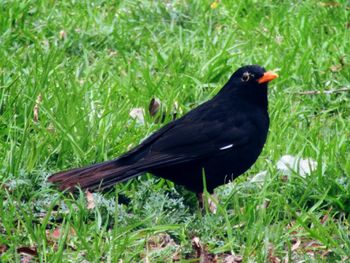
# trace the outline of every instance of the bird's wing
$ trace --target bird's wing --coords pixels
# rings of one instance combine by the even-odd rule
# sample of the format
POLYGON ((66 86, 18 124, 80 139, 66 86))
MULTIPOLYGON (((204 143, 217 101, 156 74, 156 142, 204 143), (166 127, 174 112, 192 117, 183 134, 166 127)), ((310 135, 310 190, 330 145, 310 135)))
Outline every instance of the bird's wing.
MULTIPOLYGON (((249 143, 250 137, 248 130, 251 130, 247 127, 227 126, 227 122, 216 121, 192 123, 182 121, 165 132, 152 142, 143 158, 139 160, 137 166, 147 169, 150 169, 156 167, 167 166, 202 159, 214 154, 224 151, 237 149, 243 145, 249 143)), ((246 122, 244 126, 248 125, 246 122)))
MULTIPOLYGON (((189 112, 180 118, 169 123, 164 126, 155 132, 143 141, 137 146, 124 154, 118 158, 119 160, 128 158, 134 155, 138 155, 142 152, 146 151, 158 140, 162 137, 167 137, 170 135, 174 136, 174 134, 174 133, 170 131, 176 128, 176 131, 184 129, 187 130, 191 130, 191 127, 202 126, 201 124, 207 124, 211 127, 211 121, 206 118, 208 114, 212 116, 216 117, 215 114, 217 114, 219 119, 223 117, 222 111, 223 103, 217 103, 215 99, 208 100, 210 101, 205 102, 189 112)), ((175 136, 177 135, 175 131, 175 136)))

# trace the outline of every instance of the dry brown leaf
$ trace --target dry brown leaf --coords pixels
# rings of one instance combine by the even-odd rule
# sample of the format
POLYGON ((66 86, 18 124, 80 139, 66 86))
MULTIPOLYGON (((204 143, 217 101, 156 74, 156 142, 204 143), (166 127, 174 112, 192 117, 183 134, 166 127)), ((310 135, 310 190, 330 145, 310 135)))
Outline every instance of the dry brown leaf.
POLYGON ((117 51, 113 50, 109 50, 109 56, 112 57, 117 55, 119 53, 117 51))
POLYGON ((269 261, 272 263, 280 263, 281 262, 281 258, 280 260, 277 256, 271 255, 269 257, 269 261))
POLYGON ((269 262, 274 263, 279 263, 281 262, 281 258, 280 260, 277 256, 274 255, 274 248, 271 243, 268 250, 268 256, 269 262))
POLYGON ((144 110, 141 108, 133 108, 129 113, 130 117, 132 118, 138 123, 143 125, 145 123, 144 114, 144 110))
POLYGON ((17 253, 21 255, 20 262, 23 263, 28 263, 33 262, 33 258, 37 256, 38 255, 36 247, 19 247, 21 248, 17 248, 17 253))
POLYGON ((177 245, 174 241, 168 234, 164 233, 160 233, 160 234, 152 236, 148 239, 147 245, 148 249, 152 250, 153 249, 158 249, 166 247, 170 245, 172 245, 177 246, 177 245))
POLYGON ((202 245, 201 245, 199 237, 193 237, 191 241, 192 245, 192 246, 196 252, 196 257, 199 258, 201 256, 202 252, 202 245))
POLYGON ((333 251, 329 249, 321 253, 321 257, 326 257, 333 251))
POLYGON ((329 215, 327 214, 323 216, 320 222, 322 224, 324 224, 328 219, 329 215))
POLYGON ((180 107, 178 102, 176 100, 173 105, 173 110, 171 116, 172 114, 172 119, 174 120, 176 119, 178 115, 182 115, 183 113, 183 111, 180 107))
POLYGON ((319 5, 323 7, 337 7, 341 6, 340 3, 336 2, 320 2, 319 5))
POLYGON ((229 255, 225 257, 223 263, 239 263, 243 262, 243 257, 239 255, 229 255))
POLYGON ((322 250, 322 246, 323 247, 319 242, 318 244, 318 241, 313 240, 309 242, 304 245, 306 253, 307 252, 313 252, 317 250, 322 250))
POLYGON ((208 203, 209 209, 212 214, 216 214, 217 210, 217 203, 219 202, 218 199, 218 198, 215 193, 213 194, 211 194, 208 198, 208 203))
POLYGON ((327 212, 322 218, 320 222, 321 224, 325 224, 329 217, 329 213, 332 211, 332 207, 330 207, 327 212))
POLYGON ((335 73, 341 71, 342 67, 343 66, 339 64, 337 65, 332 65, 329 69, 333 72, 335 73))
POLYGON ((283 36, 279 35, 278 34, 275 38, 275 42, 279 45, 281 45, 283 41, 283 36))
POLYGON ((56 130, 53 124, 51 123, 50 122, 47 128, 47 131, 51 133, 55 133, 56 131, 56 130))
POLYGON ((33 257, 33 256, 26 254, 22 254, 20 259, 20 263, 29 263, 34 262, 33 257))
POLYGON ((269 199, 265 199, 263 203, 263 204, 256 206, 256 208, 260 210, 261 208, 261 210, 266 209, 268 208, 271 202, 269 199))
POLYGON ((53 232, 51 233, 50 237, 53 239, 58 240, 60 238, 61 232, 60 228, 55 228, 53 232))
POLYGON ((182 260, 181 259, 179 251, 178 251, 172 255, 172 261, 175 262, 182 260))
POLYGON ((242 223, 232 226, 232 229, 235 229, 243 227, 245 224, 246 223, 242 223))
POLYGON ((195 250, 196 254, 196 258, 199 259, 199 263, 216 263, 218 262, 218 258, 217 255, 212 254, 207 252, 207 251, 206 247, 201 244, 199 237, 193 237, 191 241, 193 249, 195 250))
POLYGON ((299 238, 297 239, 292 240, 292 242, 295 241, 293 244, 292 248, 290 249, 293 251, 297 250, 300 246, 301 242, 301 241, 299 238))
POLYGON ((218 259, 217 255, 210 254, 206 253, 205 256, 201 262, 202 263, 218 263, 218 259))
POLYGON ((160 108, 161 103, 159 99, 157 98, 152 98, 149 105, 149 112, 152 117, 156 115, 158 112, 160 108))
POLYGON ((59 33, 59 37, 61 40, 65 40, 67 37, 67 33, 63 30, 62 29, 59 33))
POLYGON ((86 191, 87 207, 87 209, 92 210, 90 209, 94 209, 96 205, 95 204, 94 197, 92 193, 88 191, 86 191))
POLYGON ((8 250, 8 246, 4 244, 0 244, 0 255, 7 251, 8 250))
POLYGON ((37 252, 37 248, 35 247, 20 247, 18 248, 17 249, 17 253, 22 254, 27 254, 32 256, 36 256, 38 255, 37 252))
MULTIPOLYGON (((47 239, 52 241, 56 241, 60 239, 62 234, 62 228, 60 227, 58 227, 53 230, 54 231, 47 230, 46 233, 47 239)), ((71 236, 75 236, 76 234, 75 229, 71 227, 68 235, 67 238, 68 240, 71 236)))
MULTIPOLYGON (((175 242, 167 233, 161 233, 150 237, 147 242, 147 250, 150 251, 155 251, 164 249, 170 246, 171 247, 175 248, 175 250, 172 256, 172 260, 175 261, 179 261, 180 259, 180 246, 177 244, 175 242)), ((146 262, 147 260, 146 255, 144 259, 146 262)))
POLYGON ((39 107, 42 101, 42 97, 41 94, 39 94, 36 100, 36 103, 33 109, 33 120, 34 122, 38 122, 39 118, 39 107))

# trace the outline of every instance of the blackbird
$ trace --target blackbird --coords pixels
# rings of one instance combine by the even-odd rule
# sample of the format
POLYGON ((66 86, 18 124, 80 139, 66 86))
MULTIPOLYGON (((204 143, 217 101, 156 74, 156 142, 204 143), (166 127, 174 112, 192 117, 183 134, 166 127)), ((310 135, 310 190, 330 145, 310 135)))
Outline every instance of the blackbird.
POLYGON ((210 100, 200 105, 180 118, 169 123, 154 133, 136 147, 113 160, 92 165, 88 167, 75 169, 61 172, 51 175, 48 180, 53 183, 58 184, 61 190, 73 190, 76 186, 90 190, 107 188, 117 183, 130 179, 147 172, 172 181, 196 193, 202 193, 205 179, 207 191, 211 194, 216 187, 236 178, 250 168, 255 162, 262 150, 267 137, 269 125, 267 83, 279 76, 257 65, 248 65, 238 69, 220 91, 210 100))

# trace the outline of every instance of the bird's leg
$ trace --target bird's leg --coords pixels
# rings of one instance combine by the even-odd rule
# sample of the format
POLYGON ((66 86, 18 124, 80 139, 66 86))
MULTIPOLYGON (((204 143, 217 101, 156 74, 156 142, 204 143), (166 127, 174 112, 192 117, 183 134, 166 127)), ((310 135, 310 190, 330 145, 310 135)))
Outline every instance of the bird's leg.
POLYGON ((210 211, 214 214, 216 214, 217 208, 218 199, 215 193, 208 195, 208 199, 206 200, 205 195, 206 194, 201 193, 197 193, 198 203, 199 201, 199 208, 200 206, 201 210, 204 210, 205 206, 205 205, 207 205, 210 211), (206 204, 204 203, 206 202, 206 204))

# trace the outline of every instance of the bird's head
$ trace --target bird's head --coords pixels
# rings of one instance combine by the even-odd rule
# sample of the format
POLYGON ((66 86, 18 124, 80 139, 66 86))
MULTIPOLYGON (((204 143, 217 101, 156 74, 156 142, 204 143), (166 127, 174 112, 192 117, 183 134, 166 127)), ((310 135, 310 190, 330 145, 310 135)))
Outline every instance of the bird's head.
POLYGON ((279 76, 275 73, 270 71, 266 71, 265 68, 261 67, 257 65, 247 65, 249 66, 244 66, 240 68, 232 75, 231 79, 234 85, 237 85, 243 88, 250 87, 256 87, 258 88, 262 86, 266 86, 268 82, 278 77, 279 76))
POLYGON ((243 98, 247 100, 252 101, 257 105, 261 105, 266 108, 267 106, 267 86, 268 82, 278 77, 276 73, 270 71, 266 71, 265 68, 261 67, 257 65, 248 65, 240 68, 235 72, 233 74, 222 90, 217 94, 221 97, 233 96, 243 98))

